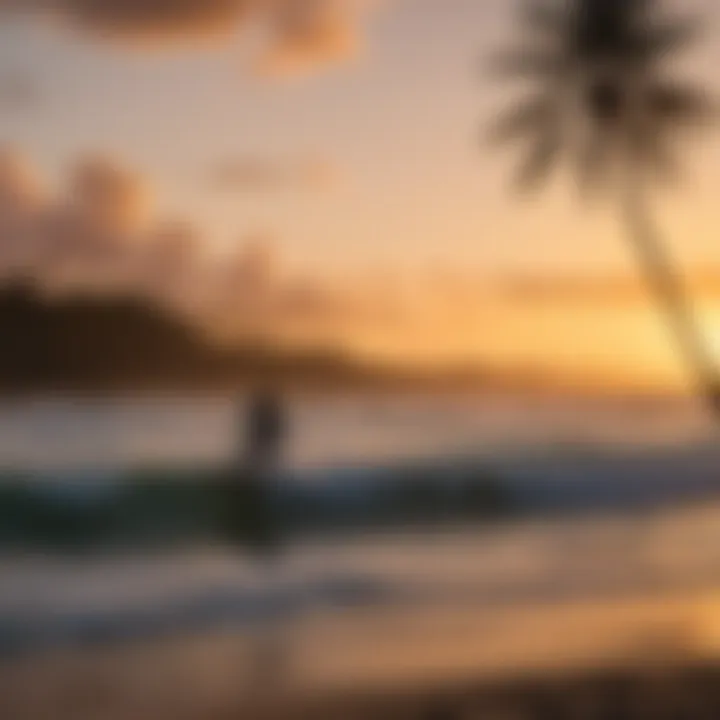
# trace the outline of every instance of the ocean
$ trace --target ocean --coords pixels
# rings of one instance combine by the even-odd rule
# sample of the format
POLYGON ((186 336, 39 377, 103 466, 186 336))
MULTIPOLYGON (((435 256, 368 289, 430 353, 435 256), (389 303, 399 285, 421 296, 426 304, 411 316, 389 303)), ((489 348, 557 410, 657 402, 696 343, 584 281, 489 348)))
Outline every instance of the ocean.
MULTIPOLYGON (((401 460, 454 455, 500 458, 533 449, 578 445, 606 448, 698 444, 712 439, 715 423, 694 401, 678 399, 654 400, 585 399, 553 397, 465 396, 386 396, 350 395, 337 397, 305 397, 288 400, 291 430, 286 457, 287 467, 299 469, 322 469, 335 466, 368 466, 401 460)), ((243 402, 222 398, 177 397, 110 399, 77 397, 15 401, 0 403, 0 468, 45 471, 58 476, 70 473, 107 472, 150 465, 174 465, 221 462, 235 454, 242 431, 237 425, 243 402)))
MULTIPOLYGON (((0 555, 0 654, 26 653, 67 646, 121 643, 136 638, 202 636, 220 631, 242 633, 264 616, 349 617, 356 613, 471 611, 480 618, 499 609, 542 607, 566 603, 654 597, 658 594, 713 592, 720 584, 720 451, 714 423, 697 405, 683 401, 485 397, 354 397, 294 399, 290 404, 292 432, 286 457, 287 483, 310 487, 352 505, 391 478, 412 478, 411 469, 433 468, 435 482, 446 485, 475 467, 508 487, 523 512, 497 522, 485 517, 429 527, 385 525, 371 533, 301 538, 287 551, 281 570, 271 578, 252 557, 212 536, 192 536, 189 542, 113 548, 96 552, 54 552, 6 544, 0 555)), ((236 451, 238 404, 227 399, 148 398, 131 400, 53 399, 7 403, 0 409, 0 465, 5 478, 40 484, 44 492, 88 500, 99 489, 116 488, 141 472, 161 472, 164 485, 193 467, 193 483, 202 483, 203 469, 222 465, 236 451)))

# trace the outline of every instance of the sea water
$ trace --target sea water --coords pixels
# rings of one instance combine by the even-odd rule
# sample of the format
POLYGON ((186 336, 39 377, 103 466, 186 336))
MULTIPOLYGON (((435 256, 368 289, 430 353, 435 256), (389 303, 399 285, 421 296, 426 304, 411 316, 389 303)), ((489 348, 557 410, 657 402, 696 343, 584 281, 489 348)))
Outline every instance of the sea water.
MULTIPOLYGON (((518 522, 435 531, 393 532, 328 541, 309 541, 293 547, 286 557, 284 581, 270 583, 254 560, 221 544, 203 543, 194 546, 81 557, 4 551, 0 559, 0 649, 10 652, 66 643, 102 642, 161 633, 208 632, 217 627, 242 627, 266 612, 319 614, 371 607, 475 607, 478 612, 504 607, 714 588, 720 581, 720 508, 712 497, 720 485, 720 458, 713 422, 692 402, 668 401, 428 397, 347 398, 302 398, 290 402, 292 432, 286 459, 298 482, 324 481, 342 485, 351 468, 372 474, 373 469, 408 460, 441 463, 468 456, 499 470, 539 504, 549 497, 556 506, 579 492, 591 506, 613 494, 613 513, 597 518, 530 516, 518 522), (621 513, 628 487, 648 498, 664 492, 678 503, 636 514, 621 513), (679 503, 690 488, 697 492, 692 507, 679 503)), ((207 466, 224 462, 237 449, 237 402, 220 398, 103 399, 63 399, 14 402, 0 408, 0 467, 34 473, 62 487, 116 482, 133 468, 207 466)))

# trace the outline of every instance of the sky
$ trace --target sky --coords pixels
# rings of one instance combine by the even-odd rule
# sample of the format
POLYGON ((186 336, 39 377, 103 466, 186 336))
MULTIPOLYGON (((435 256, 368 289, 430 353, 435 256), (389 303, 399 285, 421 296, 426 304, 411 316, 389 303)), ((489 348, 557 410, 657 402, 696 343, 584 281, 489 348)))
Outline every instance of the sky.
MULTIPOLYGON (((81 0, 15 0, 0 7, 0 83, 0 196, 5 218, 0 234, 8 267, 32 244, 59 248, 48 283, 56 287, 82 276, 99 286, 112 287, 120 260, 111 253, 113 270, 98 269, 99 255, 119 237, 142 259, 145 287, 161 288, 188 311, 224 332, 272 327, 290 339, 343 345, 357 352, 417 362, 487 361, 540 366, 608 382, 677 381, 682 372, 661 322, 637 284, 637 269, 613 205, 589 208, 577 201, 570 181, 562 177, 534 199, 519 198, 509 185, 514 154, 493 150, 482 142, 482 129, 516 94, 484 71, 485 56, 512 41, 513 3, 506 0, 81 0), (83 255, 85 266, 66 262, 72 253, 83 255)), ((720 137, 709 134, 683 154, 687 172, 680 186, 654 196, 657 224, 699 304, 709 341, 720 347, 720 249, 715 234, 720 137)), ((719 10, 711 0, 685 0, 674 8, 703 14, 709 32, 682 69, 712 90, 720 82, 712 71, 720 59, 719 10)))

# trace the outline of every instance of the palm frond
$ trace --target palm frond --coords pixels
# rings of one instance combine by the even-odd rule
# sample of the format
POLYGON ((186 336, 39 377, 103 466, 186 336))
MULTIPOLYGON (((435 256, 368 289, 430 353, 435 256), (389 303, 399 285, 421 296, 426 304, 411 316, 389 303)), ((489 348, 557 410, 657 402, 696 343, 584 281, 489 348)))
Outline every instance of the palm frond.
POLYGON ((528 192, 536 190, 550 175, 558 163, 562 147, 562 139, 559 132, 548 131, 544 133, 532 142, 529 152, 520 166, 515 177, 515 185, 520 192, 528 192))
POLYGON ((487 138, 490 143, 496 145, 505 144, 529 136, 546 134, 553 125, 556 118, 556 105, 551 95, 541 94, 518 103, 503 114, 495 121, 491 123, 487 133, 487 138))
POLYGON ((566 59, 560 54, 546 48, 529 47, 521 48, 493 55, 487 64, 487 71, 493 77, 498 79, 511 78, 531 78, 540 80, 558 78, 564 73, 567 67, 566 59))
POLYGON ((669 81, 662 82, 658 81, 648 88, 646 97, 647 111, 651 118, 662 125, 680 128, 684 126, 697 126, 715 118, 718 108, 708 94, 696 87, 669 81))
POLYGON ((611 59, 619 61, 634 53, 637 42, 637 23, 638 5, 636 0, 576 0, 573 4, 573 17, 567 39, 579 63, 589 63, 611 59))
POLYGON ((696 17, 689 18, 677 18, 667 19, 650 25, 646 28, 645 43, 645 50, 649 58, 657 59, 674 54, 689 47, 696 41, 703 30, 703 25, 696 17))
POLYGON ((661 180, 673 180, 678 174, 672 147, 673 131, 698 126, 715 117, 717 108, 706 92, 662 76, 665 57, 691 44, 703 26, 695 19, 681 19, 662 13, 660 0, 523 0, 517 26, 519 34, 515 48, 491 58, 489 70, 503 79, 524 78, 530 81, 530 95, 516 103, 489 125, 488 140, 497 145, 526 140, 532 144, 516 180, 520 189, 533 188, 547 177, 566 147, 573 165, 579 190, 586 195, 611 187, 614 172, 621 166, 661 180), (576 122, 578 127, 587 126, 587 135, 576 143, 566 129, 576 122))
POLYGON ((557 36, 562 33, 566 26, 570 15, 568 0, 526 0, 520 12, 522 22, 526 29, 535 34, 546 34, 552 36, 557 36))

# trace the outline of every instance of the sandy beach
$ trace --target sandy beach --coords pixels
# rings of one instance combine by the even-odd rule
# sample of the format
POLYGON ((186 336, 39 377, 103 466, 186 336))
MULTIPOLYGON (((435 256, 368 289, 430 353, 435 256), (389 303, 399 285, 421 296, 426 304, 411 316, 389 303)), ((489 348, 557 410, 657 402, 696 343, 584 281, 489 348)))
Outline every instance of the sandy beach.
MULTIPOLYGON (((16 630, 15 651, 8 643, 0 666, 0 717, 16 720, 144 720, 262 717, 268 701, 281 718, 415 717, 438 698, 479 698, 526 677, 555 678, 553 682, 610 673, 667 672, 673 667, 713 669, 720 660, 720 596, 716 561, 717 507, 704 505, 667 511, 641 518, 551 521, 441 535, 396 536, 297 549, 292 570, 299 585, 262 587, 263 578, 237 556, 216 548, 168 555, 87 559, 11 557, 1 563, 0 616, 5 630, 16 630), (267 606, 281 595, 305 603, 279 612, 280 623, 263 625, 252 609, 267 606), (261 675, 258 661, 270 646, 279 662, 261 675)), ((522 685, 511 693, 517 700, 531 693, 522 685)))
POLYGON ((282 640, 285 673, 260 680, 252 674, 252 658, 258 647, 250 632, 222 633, 35 654, 4 663, 0 668, 0 708, 2 716, 16 720, 34 720, 42 717, 73 720, 132 719, 261 717, 267 711, 278 717, 378 717, 379 708, 430 706, 438 699, 451 704, 469 698, 484 698, 513 682, 521 682, 514 694, 522 699, 529 678, 542 678, 551 683, 611 674, 669 672, 669 668, 705 668, 708 673, 717 665, 720 678, 720 595, 712 593, 668 595, 609 602, 560 603, 551 606, 488 610, 454 608, 451 612, 406 609, 344 613, 302 620, 286 627, 282 640))

